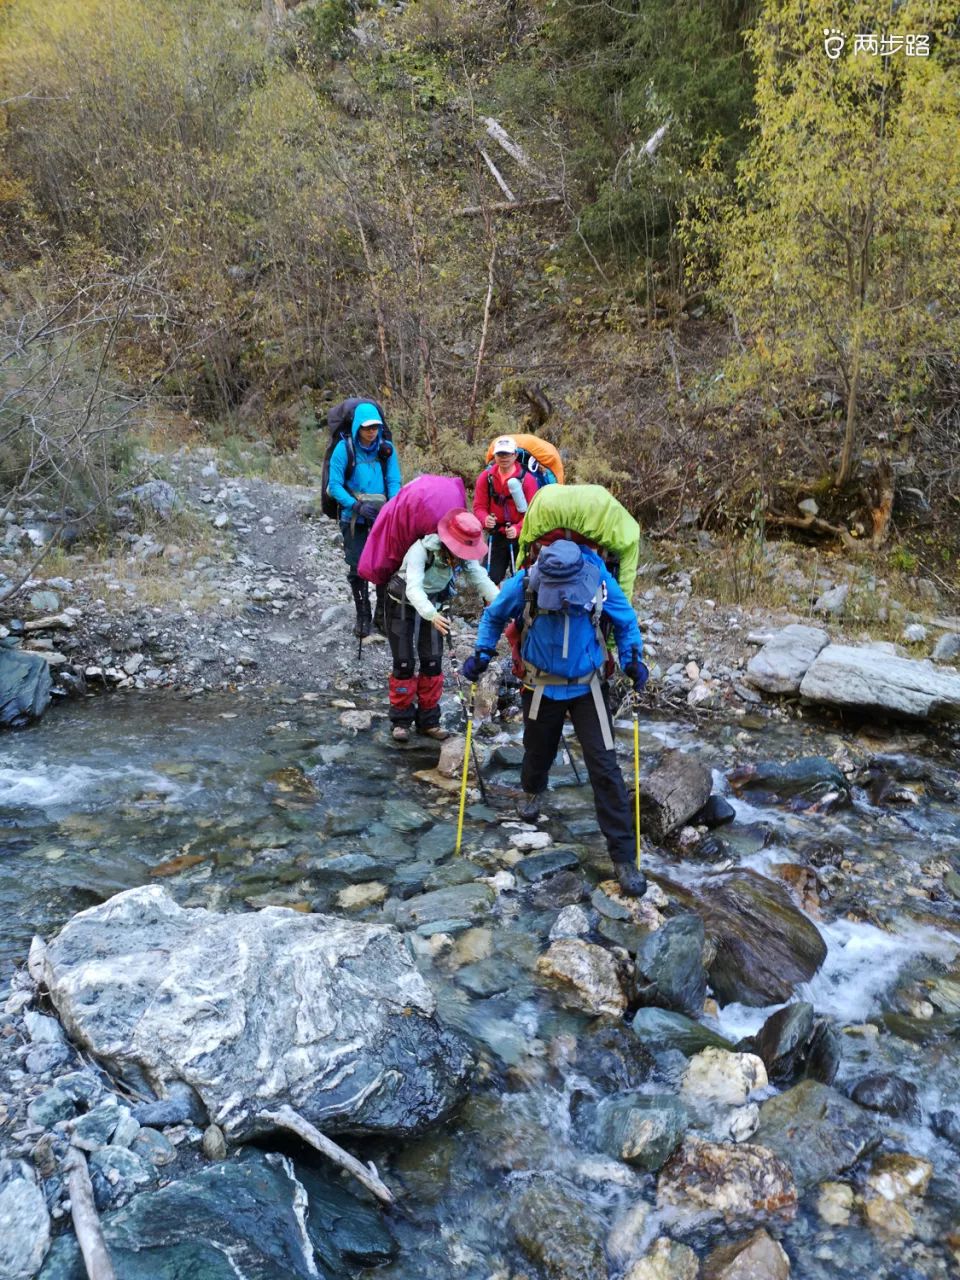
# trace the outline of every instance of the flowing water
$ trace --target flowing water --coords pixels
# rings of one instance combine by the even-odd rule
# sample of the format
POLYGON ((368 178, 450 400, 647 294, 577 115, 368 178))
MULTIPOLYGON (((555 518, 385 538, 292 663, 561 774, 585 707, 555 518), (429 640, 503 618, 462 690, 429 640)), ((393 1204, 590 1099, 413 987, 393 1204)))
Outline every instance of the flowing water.
MULTIPOLYGON (((393 900, 495 871, 510 841, 506 795, 470 807, 465 842, 470 859, 452 861, 454 799, 411 776, 435 761, 436 747, 399 750, 387 742, 382 722, 353 736, 327 702, 144 698, 87 700, 52 711, 39 726, 0 740, 0 979, 23 961, 33 933, 48 935, 73 913, 135 884, 163 882, 182 904, 240 911, 268 904, 333 909, 337 892, 355 878, 387 882, 393 900)), ((883 1019, 909 1010, 956 961, 960 940, 957 904, 946 892, 919 892, 921 869, 938 885, 947 870, 960 870, 960 808, 933 785, 917 790, 918 804, 884 807, 860 792, 853 806, 829 814, 732 799, 738 819, 725 833, 745 864, 767 873, 776 864, 806 860, 810 849, 836 844, 846 861, 822 874, 831 891, 818 922, 830 952, 808 989, 797 992, 844 1031, 839 1089, 871 1071, 896 1071, 918 1085, 925 1119, 920 1124, 886 1121, 887 1146, 925 1156, 935 1164, 934 1180, 924 1201, 914 1207, 915 1239, 890 1241, 864 1226, 828 1227, 806 1197, 794 1223, 775 1227, 800 1278, 915 1278, 953 1275, 944 1239, 959 1226, 958 1155, 929 1128, 931 1112, 958 1103, 960 1043, 954 1027, 903 1016, 894 1035, 883 1019)), ((438 994, 442 1015, 472 1039, 482 1063, 478 1088, 448 1124, 399 1150, 386 1145, 370 1152, 404 1191, 404 1211, 393 1224, 402 1246, 398 1259, 375 1273, 381 1277, 478 1280, 540 1274, 518 1252, 505 1223, 518 1198, 533 1186, 550 1185, 589 1205, 597 1239, 638 1199, 655 1204, 655 1180, 592 1149, 582 1107, 614 1087, 577 1066, 572 1047, 591 1036, 590 1019, 562 1010, 531 972, 558 911, 541 893, 507 893, 498 900, 490 953, 468 954, 476 932, 444 948, 419 938, 416 956, 438 994)), ((641 747, 647 759, 664 744, 699 751, 725 789, 724 773, 753 742, 772 760, 834 752, 839 735, 807 726, 766 724, 761 732, 660 722, 646 726, 641 747)), ((588 796, 565 767, 556 766, 551 801, 554 836, 581 851, 592 877, 604 866, 588 796)), ((651 1207, 643 1239, 667 1232, 700 1248, 748 1234, 712 1223, 671 1223, 651 1207)), ((756 1031, 772 1011, 727 1005, 713 1025, 732 1040, 756 1031)), ((659 1054, 653 1092, 676 1087, 683 1059, 659 1054)), ((660 867, 675 879, 696 880, 706 868, 691 862, 660 867)), ((947 754, 913 743, 937 769, 951 764, 947 754)), ((384 918, 374 907, 360 918, 384 918)))

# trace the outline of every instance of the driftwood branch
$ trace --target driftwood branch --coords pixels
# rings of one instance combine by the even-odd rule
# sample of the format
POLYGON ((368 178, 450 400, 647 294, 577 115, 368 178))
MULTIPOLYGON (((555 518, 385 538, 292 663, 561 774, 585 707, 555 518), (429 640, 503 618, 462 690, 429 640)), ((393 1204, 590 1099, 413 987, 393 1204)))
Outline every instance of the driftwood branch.
POLYGON ((561 204, 564 200, 559 194, 522 201, 501 202, 485 205, 469 206, 458 210, 458 216, 467 217, 483 216, 489 213, 500 213, 509 214, 514 212, 561 204))
POLYGON ((506 198, 507 202, 516 203, 518 199, 507 184, 499 170, 485 150, 480 148, 479 153, 496 182, 506 198))
POLYGON ((545 175, 539 170, 521 146, 515 142, 495 119, 484 116, 483 121, 488 135, 513 159, 523 168, 546 182, 545 175))
POLYGON ((83 1258, 89 1280, 117 1280, 103 1234, 94 1199, 94 1195, 85 1156, 79 1149, 71 1147, 64 1164, 74 1230, 83 1258))
POLYGON ((340 1167, 344 1168, 375 1196, 385 1204, 394 1204, 394 1196, 380 1178, 373 1163, 366 1166, 316 1129, 313 1125, 289 1106, 283 1106, 274 1112, 261 1112, 259 1118, 289 1130, 340 1167))
POLYGON ((831 524, 822 518, 809 515, 802 517, 796 517, 770 512, 765 518, 767 524, 807 530, 814 532, 827 534, 839 538, 845 547, 855 549, 858 545, 856 540, 845 527, 831 524))

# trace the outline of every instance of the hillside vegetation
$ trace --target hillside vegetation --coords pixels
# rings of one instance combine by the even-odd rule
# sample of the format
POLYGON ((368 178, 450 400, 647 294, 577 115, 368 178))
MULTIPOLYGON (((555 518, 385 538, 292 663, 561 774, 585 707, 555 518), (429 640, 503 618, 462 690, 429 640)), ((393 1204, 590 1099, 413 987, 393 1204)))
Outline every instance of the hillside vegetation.
POLYGON ((960 8, 940 0, 840 5, 789 0, 649 0, 625 6, 569 0, 419 0, 394 7, 329 0, 287 8, 276 0, 5 0, 0 15, 3 106, 0 218, 4 255, 3 351, 0 355, 0 474, 7 503, 37 502, 94 521, 128 461, 130 440, 188 432, 211 441, 263 440, 280 452, 301 449, 328 401, 361 388, 389 402, 407 465, 475 472, 479 446, 493 432, 530 423, 566 450, 572 479, 609 484, 659 535, 691 527, 765 537, 776 529, 926 565, 953 583, 960 540, 960 152, 960 8), (861 33, 877 33, 877 52, 854 44, 861 33), (824 45, 828 31, 844 36, 836 57, 824 45))

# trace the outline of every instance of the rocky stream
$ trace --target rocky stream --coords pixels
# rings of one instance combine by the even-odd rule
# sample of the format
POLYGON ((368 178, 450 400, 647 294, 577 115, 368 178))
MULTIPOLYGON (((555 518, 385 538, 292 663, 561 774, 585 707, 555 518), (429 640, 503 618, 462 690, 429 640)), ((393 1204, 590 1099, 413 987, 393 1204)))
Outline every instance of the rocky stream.
MULTIPOLYGON (((957 1273, 958 1235, 960 951, 960 785, 949 742, 901 729, 848 731, 752 718, 706 725, 644 718, 641 735, 646 861, 653 883, 642 903, 625 901, 609 878, 589 795, 566 758, 555 764, 546 812, 536 829, 514 820, 520 729, 509 711, 479 732, 487 799, 471 788, 462 856, 454 857, 457 779, 437 770, 437 746, 390 744, 379 699, 316 693, 90 698, 65 705, 28 730, 4 737, 0 751, 0 977, 10 985, 0 1029, 0 1277, 84 1278, 70 1223, 63 1167, 71 1145, 85 1151, 117 1276, 128 1278, 380 1277, 384 1280, 687 1280, 866 1277, 927 1280, 957 1273), (396 1201, 387 1207, 263 1116, 285 1102, 378 1169, 396 1201)), ((619 722, 624 768, 631 768, 631 722, 619 722)))

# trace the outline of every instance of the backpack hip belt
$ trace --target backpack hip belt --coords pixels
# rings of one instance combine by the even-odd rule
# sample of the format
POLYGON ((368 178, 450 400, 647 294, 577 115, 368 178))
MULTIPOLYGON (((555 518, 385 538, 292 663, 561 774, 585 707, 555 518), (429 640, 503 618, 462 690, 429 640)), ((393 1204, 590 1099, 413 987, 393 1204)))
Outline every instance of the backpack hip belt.
POLYGON ((614 744, 609 717, 603 698, 601 683, 602 668, 596 669, 589 674, 581 677, 564 677, 545 672, 524 660, 524 681, 534 690, 528 715, 530 720, 537 719, 545 688, 549 686, 588 686, 592 695, 601 730, 604 747, 608 750, 614 749, 614 744))

